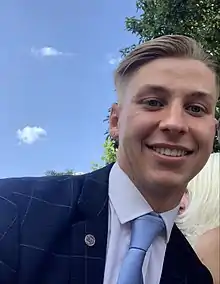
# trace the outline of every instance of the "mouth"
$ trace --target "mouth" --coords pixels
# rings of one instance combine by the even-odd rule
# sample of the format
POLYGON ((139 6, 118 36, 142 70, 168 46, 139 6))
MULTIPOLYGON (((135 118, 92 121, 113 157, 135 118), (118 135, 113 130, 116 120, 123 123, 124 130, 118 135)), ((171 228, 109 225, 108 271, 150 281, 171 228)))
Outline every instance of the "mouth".
POLYGON ((174 158, 179 158, 191 155, 194 152, 191 150, 189 150, 185 148, 176 146, 176 149, 175 146, 156 146, 157 145, 152 146, 146 145, 148 149, 149 149, 160 155, 169 157, 174 158))

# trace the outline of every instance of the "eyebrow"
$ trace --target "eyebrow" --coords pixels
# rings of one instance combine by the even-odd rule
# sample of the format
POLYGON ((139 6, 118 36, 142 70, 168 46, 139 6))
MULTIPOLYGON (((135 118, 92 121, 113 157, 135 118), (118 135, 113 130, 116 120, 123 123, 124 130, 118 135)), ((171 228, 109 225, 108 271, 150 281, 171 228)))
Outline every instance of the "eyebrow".
POLYGON ((197 99, 207 100, 211 102, 215 101, 214 97, 209 93, 208 93, 201 91, 195 91, 193 92, 188 94, 187 96, 190 97, 197 99))
POLYGON ((171 92, 169 89, 163 86, 147 84, 143 86, 142 86, 138 91, 136 95, 137 98, 142 97, 148 93, 153 93, 151 94, 166 96, 170 96, 171 92))
MULTIPOLYGON (((168 97, 171 96, 172 90, 166 87, 157 85, 146 84, 140 88, 135 97, 140 98, 144 96, 148 93, 151 93, 158 96, 168 97)), ((187 97, 191 97, 197 99, 207 100, 213 102, 214 100, 213 96, 209 93, 204 91, 192 91, 187 94, 187 97)))

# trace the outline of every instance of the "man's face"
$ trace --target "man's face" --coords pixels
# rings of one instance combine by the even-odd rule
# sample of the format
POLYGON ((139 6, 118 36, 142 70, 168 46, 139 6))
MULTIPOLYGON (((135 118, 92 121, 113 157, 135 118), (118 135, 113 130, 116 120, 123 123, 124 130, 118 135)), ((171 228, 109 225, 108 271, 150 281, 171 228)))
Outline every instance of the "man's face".
POLYGON ((114 105, 110 119, 110 132, 119 139, 118 160, 120 166, 137 185, 165 192, 178 190, 178 188, 185 190, 186 185, 204 166, 212 150, 216 123, 214 115, 216 100, 216 82, 214 73, 200 61, 188 59, 182 59, 168 58, 166 59, 159 59, 143 66, 131 77, 124 90, 122 102, 120 105, 114 105))

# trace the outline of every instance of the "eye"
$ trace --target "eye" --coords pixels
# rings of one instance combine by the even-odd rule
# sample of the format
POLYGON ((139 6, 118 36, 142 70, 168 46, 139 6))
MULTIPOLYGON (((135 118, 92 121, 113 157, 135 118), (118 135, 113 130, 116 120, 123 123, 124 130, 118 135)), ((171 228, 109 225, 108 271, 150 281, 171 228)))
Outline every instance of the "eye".
POLYGON ((199 105, 190 105, 192 106, 188 106, 187 109, 191 114, 199 116, 200 115, 204 114, 205 112, 205 108, 199 105))
POLYGON ((160 103, 162 102, 156 99, 145 99, 141 102, 145 105, 146 108, 151 109, 157 109, 163 107, 163 103, 160 103))

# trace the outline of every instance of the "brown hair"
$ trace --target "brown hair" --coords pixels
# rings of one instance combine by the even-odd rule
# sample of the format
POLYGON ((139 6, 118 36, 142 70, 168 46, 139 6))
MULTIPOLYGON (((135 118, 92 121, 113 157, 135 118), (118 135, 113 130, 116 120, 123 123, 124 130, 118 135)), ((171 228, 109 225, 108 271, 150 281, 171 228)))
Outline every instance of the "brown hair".
MULTIPOLYGON (((212 56, 204 51, 201 45, 191 38, 183 35, 166 35, 151 40, 144 43, 138 46, 125 57, 121 62, 115 72, 115 85, 120 97, 120 90, 125 82, 132 76, 134 72, 144 65, 154 60, 162 58, 174 57, 179 58, 188 58, 197 60, 201 61, 215 73, 217 74, 217 66, 216 62, 212 58, 212 56)), ((216 74, 216 76, 218 86, 218 78, 216 74)))

